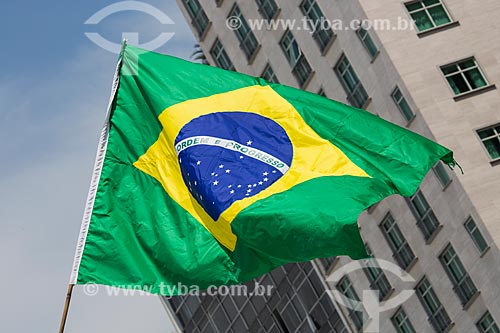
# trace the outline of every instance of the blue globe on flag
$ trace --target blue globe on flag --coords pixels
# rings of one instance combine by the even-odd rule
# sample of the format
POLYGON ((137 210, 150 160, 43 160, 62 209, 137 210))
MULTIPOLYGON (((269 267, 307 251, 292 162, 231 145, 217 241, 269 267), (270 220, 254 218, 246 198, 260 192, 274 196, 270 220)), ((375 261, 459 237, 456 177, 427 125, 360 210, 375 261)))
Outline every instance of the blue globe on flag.
POLYGON ((292 144, 285 130, 273 120, 257 114, 245 112, 219 112, 201 116, 192 120, 181 129, 175 141, 175 147, 184 182, 192 195, 215 222, 220 216, 233 202, 253 196, 266 189, 283 176, 289 170, 293 156, 292 144))

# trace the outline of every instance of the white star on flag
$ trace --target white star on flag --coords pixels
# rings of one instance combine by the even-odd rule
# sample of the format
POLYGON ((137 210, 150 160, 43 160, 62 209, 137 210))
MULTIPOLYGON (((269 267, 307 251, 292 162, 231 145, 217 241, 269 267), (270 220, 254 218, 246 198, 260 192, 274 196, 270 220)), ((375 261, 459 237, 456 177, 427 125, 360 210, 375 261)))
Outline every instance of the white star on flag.
POLYGON ((219 182, 217 180, 213 182, 213 185, 217 186, 219 182))
POLYGON ((264 172, 263 175, 266 176, 270 173, 267 172, 264 172))
POLYGON ((197 163, 195 164, 200 165, 201 163, 201 161, 197 161, 197 163))
POLYGON ((228 169, 224 171, 227 173, 230 173, 231 171, 232 170, 228 169))
POLYGON ((222 164, 218 166, 220 167, 218 168, 222 168, 221 169, 225 166, 222 164))
POLYGON ((251 146, 253 142, 250 140, 246 143, 248 146, 251 146))

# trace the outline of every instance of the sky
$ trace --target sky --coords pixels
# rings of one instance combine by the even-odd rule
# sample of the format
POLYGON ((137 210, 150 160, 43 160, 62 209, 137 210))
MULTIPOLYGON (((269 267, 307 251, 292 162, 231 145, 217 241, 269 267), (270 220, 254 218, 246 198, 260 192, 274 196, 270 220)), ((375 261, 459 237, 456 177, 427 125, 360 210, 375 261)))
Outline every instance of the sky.
MULTIPOLYGON (((23 0, 2 2, 0 14, 1 42, 0 65, 0 187, 0 332, 56 332, 58 328, 92 171, 100 131, 104 121, 117 56, 93 43, 85 36, 85 32, 96 32, 113 43, 119 43, 123 32, 138 32, 140 44, 153 40, 162 32, 175 33, 174 37, 155 51, 188 59, 196 42, 174 0, 149 0, 144 2, 154 6, 167 15, 175 23, 162 25, 155 17, 136 11, 121 11, 108 16, 97 25, 83 24, 95 13, 105 7, 118 1, 101 1, 23 0)), ((66 328, 67 333, 100 332, 169 332, 173 330, 169 319, 158 298, 154 296, 109 296, 102 290, 94 296, 85 295, 82 286, 75 286, 66 328)))

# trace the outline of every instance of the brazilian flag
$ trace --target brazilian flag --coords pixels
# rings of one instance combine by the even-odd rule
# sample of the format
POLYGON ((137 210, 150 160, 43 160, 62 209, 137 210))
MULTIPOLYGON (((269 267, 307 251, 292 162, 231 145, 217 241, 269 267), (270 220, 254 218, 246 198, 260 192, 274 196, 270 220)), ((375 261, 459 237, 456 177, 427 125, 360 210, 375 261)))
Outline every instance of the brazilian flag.
POLYGON ((249 76, 126 46, 120 59, 107 121, 102 134, 93 178, 76 253, 71 284, 93 283, 117 286, 149 286, 152 293, 165 293, 165 286, 171 286, 167 294, 177 294, 179 283, 204 289, 211 285, 236 284, 256 277, 288 262, 306 261, 314 258, 344 255, 357 259, 367 257, 357 224, 357 217, 364 209, 390 195, 397 194, 408 196, 413 194, 430 168, 440 159, 451 166, 455 165, 451 151, 419 135, 387 122, 372 114, 314 94, 249 76))

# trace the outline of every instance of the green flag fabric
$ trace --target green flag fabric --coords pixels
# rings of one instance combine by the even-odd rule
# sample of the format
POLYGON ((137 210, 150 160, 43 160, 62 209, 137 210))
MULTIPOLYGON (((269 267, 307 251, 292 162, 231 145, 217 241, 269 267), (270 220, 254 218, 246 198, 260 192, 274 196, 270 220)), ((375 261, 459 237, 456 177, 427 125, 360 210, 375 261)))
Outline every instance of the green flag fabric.
POLYGON ((358 215, 366 208, 392 194, 412 195, 432 166, 441 159, 450 166, 455 165, 451 151, 419 135, 390 123, 369 113, 314 94, 261 79, 127 46, 121 55, 107 121, 102 135, 70 282, 78 284, 93 283, 116 286, 148 286, 151 293, 165 294, 165 286, 170 286, 168 294, 177 294, 179 284, 204 288, 214 285, 228 285, 247 281, 286 263, 305 261, 315 258, 345 255, 357 260, 367 256, 357 226, 358 215))

